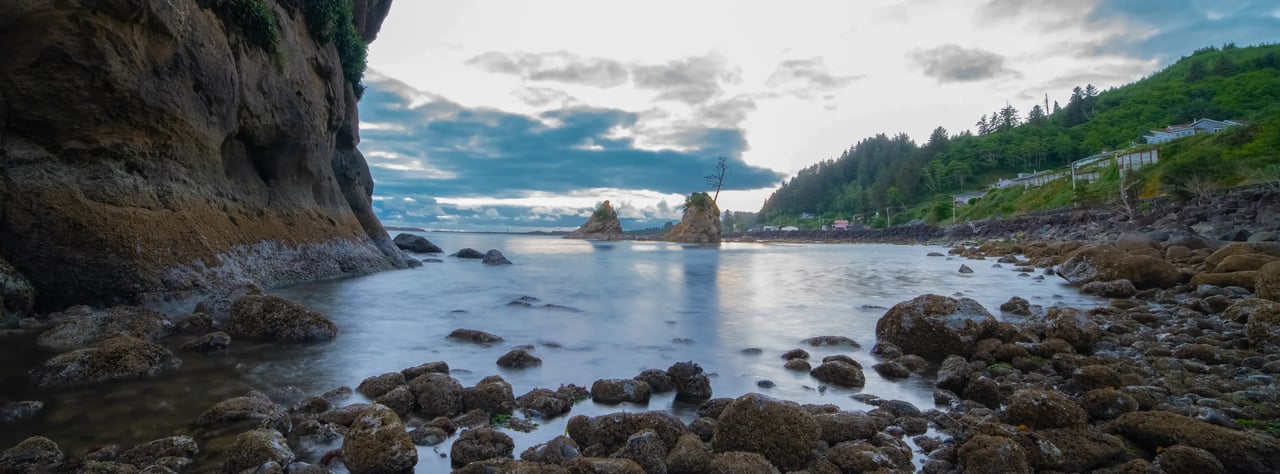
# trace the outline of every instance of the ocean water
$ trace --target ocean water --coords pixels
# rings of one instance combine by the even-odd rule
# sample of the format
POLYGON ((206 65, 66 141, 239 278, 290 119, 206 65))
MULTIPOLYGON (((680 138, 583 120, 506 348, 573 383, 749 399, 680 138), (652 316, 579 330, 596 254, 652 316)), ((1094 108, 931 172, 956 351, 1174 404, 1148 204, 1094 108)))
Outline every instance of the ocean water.
MULTIPOLYGON (((912 402, 923 409, 932 407, 933 380, 928 375, 899 380, 884 379, 869 367, 879 361, 870 355, 876 322, 891 305, 928 293, 975 298, 999 318, 998 305, 1016 295, 1040 305, 1097 306, 1103 301, 1081 295, 1056 276, 1038 280, 983 261, 925 256, 941 247, 849 244, 733 243, 705 246, 652 242, 594 242, 542 236, 496 234, 422 233, 449 253, 464 247, 501 250, 515 265, 493 266, 444 256, 419 255, 443 260, 420 268, 284 287, 272 291, 329 315, 341 330, 338 339, 322 344, 286 347, 235 341, 227 354, 212 356, 183 353, 184 369, 152 380, 46 393, 23 383, 23 372, 36 362, 21 342, 5 343, 0 356, 16 362, 0 370, 0 398, 44 400, 50 405, 39 421, 5 429, 0 444, 6 448, 35 433, 48 436, 70 453, 101 442, 135 443, 190 430, 189 423, 213 402, 254 389, 318 394, 343 385, 355 388, 363 378, 435 361, 446 361, 464 387, 496 373, 512 384, 516 397, 532 389, 572 383, 587 387, 598 378, 631 378, 647 368, 665 369, 678 361, 694 361, 710 374, 715 397, 735 397, 752 391, 804 403, 833 404, 858 411, 873 408, 851 398, 857 392, 912 402), (867 386, 858 390, 825 387, 806 373, 784 370, 781 353, 803 347, 815 365, 826 355, 847 354, 866 367, 867 386), (504 369, 495 361, 513 347, 531 344, 544 365, 525 369, 504 369), (506 342, 488 346, 446 339, 457 328, 478 329, 504 337, 506 342), (861 343, 861 350, 844 347, 811 348, 799 341, 819 335, 847 336, 861 343), (531 307, 509 304, 521 298, 536 298, 531 307), (972 267, 974 274, 958 273, 961 263, 972 267), (777 385, 764 390, 756 385, 766 379, 777 385), (758 355, 743 354, 745 348, 762 349, 758 355)), ((568 417, 621 411, 670 410, 688 422, 696 417, 696 406, 676 402, 671 394, 661 394, 645 405, 604 406, 588 401, 576 405, 569 415, 545 421, 532 434, 509 432, 517 442, 516 452, 562 433, 568 417)), ((420 449, 419 473, 447 471, 449 443, 420 449)), ((305 448, 308 453, 323 452, 321 446, 305 448)))

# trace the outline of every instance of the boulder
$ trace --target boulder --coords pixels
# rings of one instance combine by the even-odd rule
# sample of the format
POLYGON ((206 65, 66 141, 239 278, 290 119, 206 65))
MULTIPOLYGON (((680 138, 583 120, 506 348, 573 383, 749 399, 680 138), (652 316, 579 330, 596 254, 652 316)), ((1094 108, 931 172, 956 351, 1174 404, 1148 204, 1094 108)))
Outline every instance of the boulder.
POLYGON ((842 336, 816 336, 801 340, 802 343, 815 347, 847 347, 857 349, 861 347, 858 342, 848 337, 842 336))
POLYGON ((63 462, 64 456, 56 443, 44 437, 34 436, 26 439, 15 446, 0 453, 0 472, 10 473, 41 472, 54 472, 54 468, 63 462))
POLYGON ((1228 244, 1217 250, 1204 259, 1204 267, 1206 272, 1220 272, 1217 268, 1221 263, 1229 257, 1239 255, 1261 254, 1262 255, 1280 258, 1280 244, 1272 243, 1251 243, 1238 242, 1228 244))
POLYGON ((838 411, 840 412, 812 415, 819 427, 821 440, 833 445, 846 441, 866 440, 880 431, 875 421, 867 413, 858 412, 838 411))
POLYGON ((479 344, 488 345, 503 342, 504 340, 502 337, 479 330, 467 329, 456 329, 449 334, 446 338, 467 342, 471 342, 479 344))
POLYGON ((393 390, 398 387, 406 385, 406 380, 403 374, 399 372, 392 372, 370 377, 363 380, 357 387, 355 391, 371 399, 375 399, 393 390))
POLYGON ((1134 296, 1137 292, 1136 287, 1128 280, 1104 281, 1095 281, 1084 284, 1080 288, 1080 292, 1084 294, 1098 296, 1108 298, 1128 298, 1134 296))
POLYGON ((107 381, 135 379, 155 376, 179 367, 182 361, 165 348, 148 341, 132 337, 122 336, 105 341, 102 345, 60 354, 31 370, 29 374, 36 384, 44 387, 81 385, 107 381))
POLYGON ((965 274, 970 274, 974 273, 974 270, 966 265, 965 264, 961 264, 958 270, 958 273, 965 274))
POLYGON ((1126 413, 1137 411, 1140 407, 1135 398, 1123 391, 1103 388, 1091 390, 1086 392, 1080 403, 1092 420, 1109 420, 1114 419, 1126 413))
POLYGON ((1134 455, 1131 448, 1120 437, 1103 433, 1091 427, 1079 426, 1080 427, 1030 430, 1020 430, 1015 438, 1025 449, 1025 453, 1034 472, 1095 472, 1094 470, 1111 466, 1132 458, 1134 455))
POLYGON ((1033 472, 1027 457, 1026 450, 1013 439, 979 434, 974 436, 960 446, 957 452, 960 464, 966 474, 992 474, 1029 473, 1033 472))
POLYGON ((1151 453, 1161 448, 1179 445, 1193 446, 1208 451, 1230 472, 1251 473, 1280 472, 1280 440, 1264 434, 1232 430, 1192 418, 1168 412, 1158 411, 1142 411, 1125 414, 1103 426, 1103 431, 1121 436, 1151 453))
POLYGON ((902 471, 894 462, 892 458, 877 447, 865 441, 845 441, 831 447, 826 456, 827 460, 839 468, 841 472, 897 472, 902 471))
POLYGON ((501 458, 512 458, 514 447, 514 442, 511 437, 501 432, 488 428, 479 428, 465 431, 454 441, 450 453, 451 463, 454 468, 460 467, 472 462, 501 458))
POLYGON ((496 249, 489 249, 484 255, 481 262, 487 265, 508 265, 513 264, 503 254, 502 252, 496 249))
POLYGON ((441 428, 428 426, 415 429, 409 432, 411 440, 416 446, 432 446, 440 444, 447 440, 449 436, 448 432, 441 428))
POLYGON ((1275 302, 1259 298, 1246 298, 1237 301, 1222 312, 1222 319, 1239 323, 1247 323, 1255 314, 1275 314, 1280 313, 1280 303, 1275 302))
POLYGON ((693 433, 686 433, 681 435, 676 444, 668 453, 665 460, 667 471, 674 474, 690 474, 706 472, 713 456, 699 437, 693 433))
POLYGON ((788 370, 808 372, 813 368, 810 363, 804 359, 797 358, 785 361, 784 368, 788 370))
POLYGON ((0 329, 10 329, 16 327, 17 321, 31 315, 35 298, 34 289, 31 284, 17 269, 7 262, 4 258, 0 257, 0 329))
POLYGON ((39 401, 20 401, 12 402, 4 401, 0 403, 0 425, 14 424, 19 423, 37 416, 44 408, 44 403, 39 401))
POLYGON ((493 376, 481 380, 477 385, 463 389, 463 403, 465 411, 482 410, 491 417, 498 415, 509 415, 515 411, 516 402, 511 385, 499 377, 493 376))
POLYGON ((228 348, 231 342, 231 336, 224 332, 218 331, 200 336, 189 340, 180 347, 184 350, 198 352, 207 354, 224 350, 228 348))
POLYGON ((426 418, 432 418, 442 416, 451 417, 463 412, 463 396, 464 390, 461 384, 455 379, 446 374, 438 373, 427 373, 409 381, 410 388, 415 397, 418 408, 426 418))
POLYGON ((888 361, 875 364, 872 367, 877 373, 886 378, 895 378, 899 379, 903 378, 907 378, 911 375, 911 371, 902 363, 897 361, 888 361))
POLYGON ((580 473, 638 474, 645 474, 644 469, 630 459, 614 458, 588 457, 578 457, 566 463, 565 466, 569 472, 574 474, 580 473))
POLYGON ((956 355, 951 355, 942 361, 936 377, 936 384, 938 388, 958 393, 963 391, 968 382, 972 369, 964 357, 956 355))
POLYGON ((810 371, 810 375, 822 382, 848 388, 859 388, 865 386, 865 377, 861 368, 855 365, 847 363, 843 361, 834 360, 829 362, 825 362, 810 371))
POLYGON ((721 233, 720 211, 715 200, 705 192, 695 192, 687 199, 681 221, 676 225, 662 239, 672 242, 697 243, 720 243, 721 233))
POLYGON ((265 428, 274 429, 283 433, 287 433, 291 430, 292 424, 288 411, 261 392, 253 391, 244 396, 227 399, 216 403, 200 415, 195 422, 197 426, 208 428, 226 428, 230 431, 240 431, 253 428, 265 428))
POLYGON ((1030 312, 1031 304, 1025 299, 1020 297, 1014 296, 1000 306, 999 308, 1001 312, 1022 316, 1031 316, 1031 310, 1030 312))
POLYGON ((1196 447, 1183 445, 1175 445, 1164 449, 1155 457, 1154 466, 1161 472, 1168 474, 1224 474, 1228 472, 1221 462, 1208 451, 1196 447))
POLYGON ((648 403, 651 393, 651 387, 645 382, 633 379, 600 379, 593 383, 590 390, 592 400, 598 403, 611 404, 618 404, 624 402, 638 403, 642 404, 648 403))
POLYGON ((401 233, 394 236, 393 243, 400 249, 412 252, 421 253, 443 253, 442 249, 425 238, 417 235, 405 233, 401 233))
POLYGON ((1065 261, 1057 267, 1056 273, 1073 285, 1079 286, 1096 281, 1111 281, 1127 279, 1138 289, 1169 288, 1179 283, 1182 277, 1177 268, 1163 259, 1147 255, 1132 255, 1109 244, 1099 244, 1080 248, 1067 257, 1065 261))
POLYGON ((1004 422, 1013 425, 1024 425, 1033 429, 1046 429, 1084 426, 1087 422, 1087 414, 1069 398, 1056 391, 1030 388, 1016 391, 1009 399, 1002 416, 1004 422))
POLYGON ((675 388, 671 378, 666 371, 655 369, 646 369, 633 378, 640 381, 646 382, 650 386, 652 393, 663 393, 675 390, 675 388))
POLYGON ((233 443, 227 450, 223 464, 223 472, 236 473, 255 469, 268 463, 274 463, 280 466, 288 466, 294 459, 294 453, 290 449, 285 438, 279 432, 269 429, 257 429, 239 434, 233 443))
POLYGON ((569 239, 610 240, 618 240, 624 237, 622 228, 616 212, 609 201, 605 200, 593 213, 586 222, 573 232, 563 237, 569 239))
POLYGON ((450 369, 447 363, 443 361, 435 361, 422 364, 414 367, 406 368, 401 371, 406 380, 412 380, 427 373, 441 373, 446 375, 450 373, 450 369))
POLYGON ((734 400, 720 415, 712 440, 712 445, 716 452, 744 451, 758 453, 779 469, 789 471, 803 468, 812 451, 817 448, 820 434, 819 425, 810 414, 793 403, 779 401, 757 393, 749 393, 734 400))
POLYGON ((36 344, 43 349, 61 352, 79 349, 99 344, 114 337, 127 336, 150 341, 165 337, 174 332, 174 326, 163 314, 142 308, 127 306, 117 306, 106 310, 92 311, 85 313, 67 311, 65 319, 40 335, 36 344))
POLYGON ((1214 267, 1213 273, 1228 273, 1240 271, 1255 271, 1260 269, 1267 264, 1273 262, 1280 261, 1280 258, 1260 253, 1231 255, 1226 257, 1214 267))
POLYGON ((708 376, 698 364, 690 362, 678 362, 669 367, 666 373, 670 379, 678 398, 686 400, 703 400, 711 398, 713 392, 708 376))
POLYGON ((622 448, 630 436, 640 431, 651 430, 659 435, 668 450, 673 447, 681 435, 689 431, 682 421, 669 411, 650 411, 638 413, 613 413, 597 417, 575 416, 569 419, 566 427, 568 435, 580 446, 584 447, 583 453, 589 456, 608 455, 622 448))
POLYGON ((449 256, 464 259, 485 259, 485 254, 471 248, 464 248, 449 256))
POLYGON ((1114 245, 1121 250, 1131 252, 1135 251, 1159 248, 1159 242, 1150 236, 1140 232, 1129 231, 1123 233, 1115 240, 1114 245))
POLYGON ((1193 286, 1208 285, 1223 287, 1237 286, 1251 291, 1255 290, 1256 277, 1259 271, 1239 271, 1241 272, 1221 273, 1198 273, 1192 276, 1189 283, 1193 286))
POLYGON ((1280 346, 1280 311, 1273 309, 1269 311, 1256 311, 1249 315, 1246 325, 1246 333, 1251 344, 1256 347, 1265 347, 1269 345, 1280 346))
POLYGON ((574 440, 564 435, 560 435, 544 443, 526 449, 520 456, 522 460, 554 465, 562 465, 582 456, 580 448, 574 440))
POLYGON ((308 309, 300 304, 281 297, 269 295, 246 295, 232 304, 229 317, 224 326, 227 333, 235 336, 281 342, 315 342, 332 340, 338 333, 338 327, 322 314, 308 309))
POLYGON ((1258 270, 1254 278, 1254 290, 1257 297, 1273 301, 1280 302, 1280 262, 1273 262, 1265 265, 1258 270))
POLYGON ((343 462, 352 474, 412 472, 418 461, 417 450, 403 423, 393 410, 382 405, 374 404, 359 414, 351 425, 343 439, 341 450, 343 462))
POLYGON ((402 385, 393 389, 374 399, 375 403, 391 408, 398 415, 405 416, 414 409, 416 405, 416 397, 409 387, 402 385))
POLYGON ((542 360, 523 349, 516 348, 512 350, 500 357, 497 361, 497 365, 509 368, 521 368, 534 367, 542 365, 542 360))
POLYGON ((141 469, 152 465, 162 458, 168 457, 193 459, 199 451, 196 441, 191 436, 175 436, 173 437, 159 439, 136 446, 120 455, 117 460, 124 463, 131 464, 141 469))
POLYGON ((892 343, 903 351, 921 356, 933 361, 939 361, 951 354, 968 355, 972 353, 974 343, 994 331, 996 327, 996 319, 976 301, 968 298, 956 299, 937 295, 927 294, 895 305, 877 322, 876 333, 878 340, 892 343))
POLYGON ((525 393, 516 399, 516 406, 527 416, 538 418, 549 419, 568 413, 572 407, 573 402, 548 389, 538 388, 525 393))
POLYGON ((780 357, 785 360, 806 359, 810 358, 810 354, 806 351, 800 348, 796 348, 785 352, 780 357))
POLYGON ((1101 336, 1101 331, 1098 325, 1091 320, 1086 312, 1075 308, 1065 307, 1052 307, 1047 312, 1045 318, 1046 322, 1045 337, 1062 339, 1068 343, 1076 350, 1082 352, 1089 352, 1101 336))
POLYGON ((666 445, 656 432, 652 430, 642 430, 628 437, 626 441, 622 447, 609 456, 613 458, 632 459, 647 473, 652 474, 660 474, 668 472, 665 461, 667 454, 666 445))

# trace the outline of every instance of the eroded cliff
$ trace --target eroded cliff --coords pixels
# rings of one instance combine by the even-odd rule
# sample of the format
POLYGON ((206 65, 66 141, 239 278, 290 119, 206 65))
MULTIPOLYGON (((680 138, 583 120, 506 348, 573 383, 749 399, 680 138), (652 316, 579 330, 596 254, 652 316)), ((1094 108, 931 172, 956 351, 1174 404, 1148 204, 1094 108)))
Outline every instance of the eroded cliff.
MULTIPOLYGON (((9 0, 0 25, 0 143, 0 253, 35 286, 37 310, 53 310, 72 304, 138 303, 179 310, 211 294, 225 293, 245 284, 270 285, 365 273, 406 266, 405 258, 393 246, 371 209, 372 178, 359 150, 357 99, 333 41, 313 37, 300 0, 265 0, 255 2, 275 15, 279 41, 273 49, 254 42, 254 32, 218 9, 237 2, 182 0, 131 0, 65 1, 9 0)), ((356 0, 353 15, 358 34, 366 40, 375 37, 391 0, 356 0)))
POLYGON ((686 202, 682 220, 676 225, 664 236, 663 240, 674 242, 693 243, 719 243, 721 239, 721 229, 720 212, 716 203, 707 193, 697 192, 690 195, 686 202))
POLYGON ((585 223, 573 232, 564 237, 571 239, 604 240, 618 240, 625 237, 616 211, 608 200, 605 200, 593 213, 585 223))

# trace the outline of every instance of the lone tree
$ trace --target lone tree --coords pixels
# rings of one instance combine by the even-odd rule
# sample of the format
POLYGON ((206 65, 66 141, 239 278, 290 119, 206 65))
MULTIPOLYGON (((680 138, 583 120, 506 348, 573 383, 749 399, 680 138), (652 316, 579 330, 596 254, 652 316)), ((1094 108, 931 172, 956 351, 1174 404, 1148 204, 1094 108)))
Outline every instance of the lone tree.
POLYGON ((727 157, 718 157, 718 161, 713 172, 705 177, 707 184, 715 189, 715 192, 712 199, 717 202, 718 198, 718 195, 723 184, 725 178, 728 174, 729 176, 728 169, 727 157))

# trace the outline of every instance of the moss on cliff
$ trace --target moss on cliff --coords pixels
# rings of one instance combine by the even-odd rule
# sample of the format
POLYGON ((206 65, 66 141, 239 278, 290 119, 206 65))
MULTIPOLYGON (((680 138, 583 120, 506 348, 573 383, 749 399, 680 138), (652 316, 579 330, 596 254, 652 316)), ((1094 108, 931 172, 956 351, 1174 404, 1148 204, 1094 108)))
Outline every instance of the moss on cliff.
POLYGON ((353 16, 354 6, 352 0, 310 0, 305 3, 305 12, 308 26, 312 34, 321 42, 333 41, 340 57, 344 77, 352 86, 358 98, 362 96, 364 87, 361 81, 367 66, 367 44, 356 30, 353 16))
POLYGON ((214 5, 224 21, 239 28, 250 42, 268 52, 274 54, 279 53, 280 33, 278 19, 273 9, 262 0, 216 0, 214 5))

